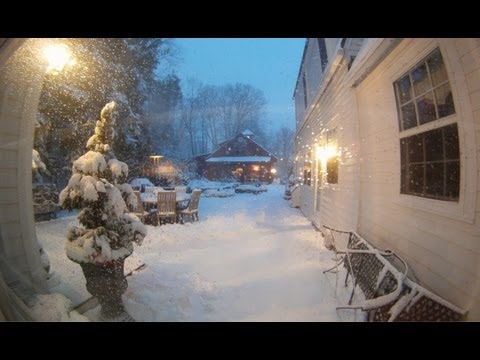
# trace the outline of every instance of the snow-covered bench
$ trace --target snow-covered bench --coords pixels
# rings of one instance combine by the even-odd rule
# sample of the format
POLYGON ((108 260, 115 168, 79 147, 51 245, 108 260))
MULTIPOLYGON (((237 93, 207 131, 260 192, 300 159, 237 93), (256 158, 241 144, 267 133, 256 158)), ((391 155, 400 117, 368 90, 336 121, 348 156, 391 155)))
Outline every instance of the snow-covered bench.
POLYGON ((347 270, 345 285, 347 285, 348 277, 352 278, 353 288, 348 304, 339 308, 361 309, 367 312, 369 321, 451 321, 460 320, 466 315, 466 311, 454 305, 416 283, 407 277, 408 265, 403 259, 391 251, 379 251, 358 234, 352 231, 341 231, 324 226, 325 232, 326 245, 337 253, 343 255, 336 267, 342 262, 347 270), (357 284, 364 294, 365 300, 357 304, 352 305, 354 293, 357 284))

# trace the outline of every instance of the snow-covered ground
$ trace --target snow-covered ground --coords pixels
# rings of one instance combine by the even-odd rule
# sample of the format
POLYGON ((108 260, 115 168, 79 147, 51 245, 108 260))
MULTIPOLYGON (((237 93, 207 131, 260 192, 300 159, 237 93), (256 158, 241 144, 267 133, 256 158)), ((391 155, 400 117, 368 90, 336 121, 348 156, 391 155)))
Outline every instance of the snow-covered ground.
MULTIPOLYGON (((322 236, 298 210, 290 207, 290 203, 282 198, 284 186, 270 185, 267 192, 259 194, 238 194, 225 198, 201 198, 199 208, 200 221, 183 225, 148 226, 148 234, 143 243, 126 262, 126 273, 145 263, 146 267, 127 278, 129 286, 123 298, 128 312, 138 321, 361 321, 365 318, 359 311, 347 310, 336 310, 336 306, 345 305, 350 291, 343 286, 344 268, 338 275, 338 286, 336 286, 336 274, 321 272, 333 265, 333 253, 325 249, 322 236)), ((79 265, 67 259, 64 248, 66 226, 76 220, 74 214, 51 221, 37 224, 37 234, 49 256, 53 273, 50 281, 51 291, 64 294, 76 305, 90 297, 85 288, 85 281, 79 265)), ((98 320, 98 307, 83 314, 91 320, 98 320)))

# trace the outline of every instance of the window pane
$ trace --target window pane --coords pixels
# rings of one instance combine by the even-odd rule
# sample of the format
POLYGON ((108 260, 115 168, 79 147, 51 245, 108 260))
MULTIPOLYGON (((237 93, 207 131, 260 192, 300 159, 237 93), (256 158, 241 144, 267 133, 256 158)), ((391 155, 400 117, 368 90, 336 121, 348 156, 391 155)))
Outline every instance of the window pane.
POLYGON ((327 182, 330 184, 337 184, 338 182, 338 160, 335 156, 327 161, 327 182))
POLYGON ((446 69, 443 60, 442 56, 439 49, 436 49, 433 54, 429 57, 427 61, 430 73, 432 80, 434 86, 438 85, 448 80, 446 69))
POLYGON ((430 92, 423 96, 417 100, 417 106, 419 118, 419 123, 424 124, 436 120, 436 114, 433 96, 433 92, 430 92))
POLYGON ((458 160, 453 162, 446 162, 446 191, 445 196, 454 200, 459 199, 459 193, 460 171, 460 164, 458 160))
POLYGON ((445 150, 445 158, 448 160, 454 160, 459 159, 459 142, 457 124, 452 125, 441 128, 444 132, 445 150))
POLYGON ((460 172, 459 150, 457 124, 453 124, 401 139, 400 140, 401 175, 400 191, 404 194, 408 194, 441 200, 458 201, 459 194, 460 172))
POLYGON ((409 129, 417 126, 417 123, 415 110, 413 102, 409 103, 409 104, 402 106, 401 110, 402 116, 403 130, 409 129))
POLYGON ((395 83, 400 102, 400 104, 403 104, 408 101, 412 99, 412 92, 410 78, 408 74, 402 78, 395 83))
POLYGON ((443 143, 442 130, 437 128, 436 130, 430 131, 425 134, 425 143, 426 161, 442 161, 444 157, 443 154, 443 143))
POLYGON ((441 118, 455 113, 455 108, 454 108, 452 92, 448 83, 440 87, 435 90, 435 96, 438 109, 439 117, 441 118))
POLYGON ((424 161, 423 150, 423 136, 421 135, 416 135, 408 138, 408 154, 409 162, 422 162, 424 161))
POLYGON ((411 73, 411 75, 413 83, 413 87, 415 96, 418 96, 424 93, 432 88, 429 77, 428 76, 426 65, 427 64, 423 63, 422 64, 415 68, 411 73))
POLYGON ((426 164, 426 182, 425 193, 432 196, 439 197, 443 197, 443 191, 444 169, 445 163, 441 162, 439 163, 434 163, 426 164))
POLYGON ((408 178, 407 166, 403 164, 401 166, 401 190, 400 188, 401 193, 405 194, 409 193, 408 188, 408 178))
POLYGON ((421 194, 423 193, 424 173, 424 165, 422 164, 418 164, 414 165, 410 165, 409 168, 409 186, 410 192, 421 194))
POLYGON ((405 164, 407 161, 408 146, 407 145, 409 141, 408 139, 400 139, 401 163, 401 164, 405 164))

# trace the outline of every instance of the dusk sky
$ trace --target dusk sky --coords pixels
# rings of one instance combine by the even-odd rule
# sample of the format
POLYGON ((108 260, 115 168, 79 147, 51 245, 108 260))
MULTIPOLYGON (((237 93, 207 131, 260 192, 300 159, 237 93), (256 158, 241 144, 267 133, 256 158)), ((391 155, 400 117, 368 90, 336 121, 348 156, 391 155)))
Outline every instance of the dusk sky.
POLYGON ((277 38, 271 39, 240 39, 236 38, 226 39, 208 39, 196 38, 194 39, 176 39, 183 59, 178 65, 178 73, 183 83, 189 78, 195 78, 206 84, 219 85, 238 82, 249 84, 263 91, 268 103, 266 110, 269 127, 278 128, 283 125, 294 128, 294 104, 292 97, 306 38, 286 39, 277 38))

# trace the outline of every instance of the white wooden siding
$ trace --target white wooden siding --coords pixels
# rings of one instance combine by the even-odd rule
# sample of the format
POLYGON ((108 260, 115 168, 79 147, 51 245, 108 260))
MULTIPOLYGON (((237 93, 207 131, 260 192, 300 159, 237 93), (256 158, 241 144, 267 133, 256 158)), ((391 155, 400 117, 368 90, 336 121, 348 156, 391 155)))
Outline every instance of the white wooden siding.
MULTIPOLYGON (((320 195, 320 212, 314 211, 314 178, 316 174, 312 173, 312 186, 309 193, 312 199, 300 201, 302 212, 319 226, 323 224, 344 229, 355 229, 357 221, 358 201, 358 135, 356 113, 355 95, 354 90, 345 88, 344 81, 347 70, 347 59, 343 59, 340 63, 328 86, 318 101, 310 106, 312 109, 296 140, 300 163, 305 159, 301 158, 309 148, 315 155, 315 144, 320 141, 321 130, 336 130, 338 145, 341 154, 339 160, 338 184, 328 184, 324 185, 320 195)), ((327 46, 337 46, 339 39, 326 39, 327 46)), ((335 54, 329 52, 329 60, 331 61, 335 54)), ((316 40, 309 43, 316 43, 316 40)), ((301 195, 307 196, 307 193, 301 195)))
POLYGON ((316 38, 311 38, 313 39, 309 39, 309 45, 306 52, 304 66, 304 70, 306 74, 307 93, 308 105, 310 105, 314 98, 317 92, 320 81, 322 77, 322 70, 321 65, 320 54, 318 46, 318 42, 316 38))
POLYGON ((300 75, 299 82, 296 89, 295 94, 295 105, 296 123, 298 129, 303 123, 305 111, 304 91, 303 81, 302 79, 303 75, 303 71, 300 75))
MULTIPOLYGON (((360 145, 361 149, 360 174, 360 198, 358 224, 359 233, 378 246, 395 250, 406 259, 421 283, 448 300, 469 310, 469 320, 480 320, 480 242, 479 201, 480 177, 478 172, 480 120, 480 59, 477 55, 480 50, 480 40, 450 39, 418 39, 403 41, 357 88, 360 145), (474 203, 473 221, 461 220, 447 214, 443 216, 435 213, 435 208, 407 206, 398 201, 400 166, 398 119, 392 83, 417 63, 436 46, 440 46, 448 70, 456 107, 461 150, 463 194, 460 206, 452 203, 452 207, 469 213, 468 202, 474 203)), ((448 202, 425 200, 425 202, 442 206, 448 202)))
POLYGON ((341 40, 341 38, 325 38, 325 42, 329 63, 333 58, 334 56, 338 45, 341 40))

